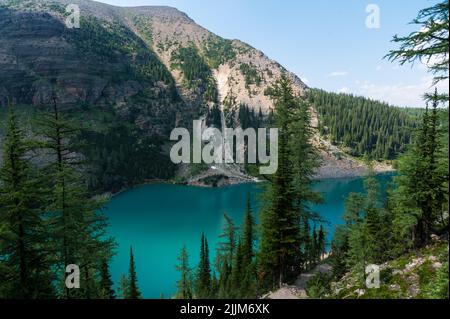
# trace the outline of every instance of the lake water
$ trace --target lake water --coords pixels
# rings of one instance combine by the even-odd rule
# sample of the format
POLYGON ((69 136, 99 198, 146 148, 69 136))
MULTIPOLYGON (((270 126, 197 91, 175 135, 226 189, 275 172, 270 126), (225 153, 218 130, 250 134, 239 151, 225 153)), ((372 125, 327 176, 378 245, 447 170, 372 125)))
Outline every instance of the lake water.
MULTIPOLYGON (((118 244, 117 253, 112 261, 111 270, 114 282, 118 283, 121 274, 127 274, 129 265, 129 249, 132 244, 135 257, 139 286, 145 298, 159 298, 163 293, 166 298, 175 293, 178 274, 175 268, 179 252, 184 244, 188 248, 191 268, 198 263, 201 232, 204 232, 209 242, 211 261, 214 257, 214 252, 223 223, 223 214, 227 213, 239 225, 242 221, 248 193, 251 197, 254 213, 259 209, 258 196, 261 192, 261 186, 251 184, 230 186, 221 188, 203 188, 187 186, 157 184, 144 186, 131 190, 114 197, 108 205, 105 212, 109 219, 111 225, 109 233, 114 236, 118 244)), ((341 218, 344 211, 344 202, 349 193, 363 191, 363 179, 342 179, 322 180, 315 185, 315 189, 323 193, 324 203, 313 207, 329 224, 324 225, 328 233, 328 241, 332 238, 334 227, 342 222, 341 218)), ((377 176, 383 189, 392 178, 391 174, 377 176)))

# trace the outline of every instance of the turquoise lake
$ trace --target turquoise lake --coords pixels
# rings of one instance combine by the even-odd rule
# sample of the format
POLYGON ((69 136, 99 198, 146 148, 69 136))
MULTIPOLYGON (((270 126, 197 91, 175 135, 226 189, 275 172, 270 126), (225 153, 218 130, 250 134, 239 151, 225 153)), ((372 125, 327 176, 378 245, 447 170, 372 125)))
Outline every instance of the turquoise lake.
MULTIPOLYGON (((242 221, 246 203, 247 193, 251 195, 253 209, 256 215, 259 206, 258 197, 262 190, 260 185, 249 184, 229 186, 221 188, 205 188, 175 185, 156 184, 139 187, 123 193, 113 198, 107 206, 105 212, 110 222, 109 234, 114 236, 118 244, 117 253, 112 260, 111 269, 114 282, 118 283, 121 274, 127 274, 129 265, 129 247, 133 246, 137 270, 139 288, 145 298, 160 298, 162 293, 167 299, 175 292, 178 275, 175 268, 179 252, 183 245, 187 246, 190 256, 190 266, 194 267, 198 262, 199 256, 200 236, 204 231, 209 243, 211 260, 213 260, 216 246, 223 222, 223 214, 227 213, 239 225, 242 221)), ((363 178, 337 179, 323 180, 316 183, 315 189, 323 194, 324 203, 312 207, 329 223, 324 225, 328 233, 328 241, 331 240, 335 226, 341 224, 345 198, 352 192, 363 192, 363 178)), ((392 178, 391 174, 378 176, 382 191, 392 178)))

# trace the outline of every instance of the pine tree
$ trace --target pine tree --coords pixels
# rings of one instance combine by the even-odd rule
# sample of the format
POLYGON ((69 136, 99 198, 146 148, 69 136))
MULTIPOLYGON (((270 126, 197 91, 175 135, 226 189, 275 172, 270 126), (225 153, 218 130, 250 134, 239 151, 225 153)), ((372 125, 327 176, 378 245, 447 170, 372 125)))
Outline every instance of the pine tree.
POLYGON ((215 272, 214 272, 211 278, 211 296, 214 298, 218 298, 219 294, 219 281, 215 272))
MULTIPOLYGON (((392 249, 392 215, 389 211, 385 209, 385 205, 380 201, 379 185, 372 169, 365 181, 365 194, 350 194, 346 201, 344 218, 346 225, 347 236, 341 235, 341 239, 340 247, 334 247, 333 249, 341 250, 338 254, 342 256, 342 250, 345 248, 346 259, 348 268, 353 269, 355 273, 359 276, 361 280, 365 280, 365 267, 369 264, 379 264, 389 259, 389 253, 392 249)), ((338 261, 334 263, 341 267, 338 261)))
POLYGON ((250 265, 253 259, 254 255, 254 242, 256 238, 255 229, 255 225, 250 199, 250 194, 247 197, 247 202, 246 209, 244 217, 244 223, 242 231, 242 247, 243 263, 244 267, 250 265))
POLYGON ((235 253, 233 263, 230 280, 230 297, 238 299, 242 299, 243 297, 242 287, 243 279, 245 274, 243 266, 243 256, 242 245, 239 239, 238 242, 235 253))
POLYGON ((255 224, 252 210, 251 206, 250 195, 248 195, 247 199, 247 203, 243 226, 242 231, 242 269, 241 298, 255 298, 257 293, 257 284, 256 267, 254 259, 255 252, 254 251, 254 244, 256 237, 255 224))
POLYGON ((141 297, 141 293, 138 287, 136 269, 134 258, 133 250, 131 246, 130 249, 130 255, 129 272, 127 280, 128 286, 127 284, 126 297, 125 299, 140 299, 141 297))
POLYGON ((42 190, 44 186, 36 171, 25 157, 30 148, 25 141, 24 134, 20 127, 12 103, 8 109, 8 121, 6 134, 3 144, 3 164, 0 170, 0 225, 5 233, 2 237, 0 251, 0 266, 3 270, 2 281, 0 291, 4 291, 5 297, 20 299, 43 298, 52 296, 50 272, 50 261, 48 257, 47 231, 43 213, 42 190))
POLYGON ((119 281, 118 293, 118 297, 121 299, 127 299, 127 293, 129 285, 129 282, 127 277, 125 274, 121 274, 119 281))
POLYGON ((105 259, 102 263, 100 270, 100 297, 103 299, 114 299, 116 298, 114 289, 113 288, 113 281, 112 281, 108 263, 105 259))
POLYGON ((182 249, 178 258, 179 263, 176 268, 180 274, 180 278, 177 284, 177 291, 175 297, 177 299, 193 299, 192 279, 192 275, 191 270, 189 266, 189 258, 186 246, 184 246, 182 249))
MULTIPOLYGON (((70 264, 75 264, 86 271, 85 275, 89 278, 93 278, 87 271, 95 271, 101 263, 100 261, 111 257, 113 243, 112 239, 106 239, 106 218, 99 212, 104 203, 102 199, 93 199, 87 189, 86 177, 81 172, 82 163, 77 152, 80 147, 74 143, 81 127, 74 122, 66 119, 61 112, 54 97, 51 111, 39 113, 38 123, 42 140, 37 147, 49 157, 49 163, 45 169, 47 180, 51 181, 51 191, 47 199, 48 204, 46 208, 50 213, 52 240, 56 249, 56 264, 62 271, 60 280, 64 282, 65 267, 70 264)), ((88 289, 82 289, 78 291, 63 288, 61 296, 67 298, 84 298, 93 297, 93 293, 88 289)), ((84 287, 89 288, 89 284, 84 287)))
POLYGON ((263 208, 261 212, 261 242, 259 256, 260 263, 259 270, 265 278, 264 286, 269 289, 281 286, 288 276, 288 272, 292 267, 296 267, 297 255, 299 244, 298 216, 293 206, 292 171, 289 153, 289 135, 290 113, 297 104, 292 90, 291 81, 284 75, 266 92, 275 100, 275 124, 279 130, 278 153, 278 170, 271 178, 271 182, 268 186, 265 195, 263 208))
POLYGON ((346 272, 348 270, 346 260, 347 256, 346 255, 348 251, 348 231, 347 226, 341 225, 337 227, 332 240, 330 253, 329 262, 332 267, 333 273, 333 278, 341 278, 346 272))
MULTIPOLYGON (((400 44, 400 48, 390 51, 387 57, 392 61, 398 61, 402 65, 406 63, 413 63, 416 61, 427 61, 429 70, 435 77, 435 82, 439 82, 448 79, 449 53, 449 0, 444 0, 428 8, 421 10, 418 15, 411 23, 418 26, 417 31, 411 33, 407 36, 394 36, 393 41, 400 44)), ((448 101, 448 94, 437 96, 439 101, 448 101)))
POLYGON ((208 243, 206 238, 204 234, 202 234, 201 239, 200 256, 200 260, 197 271, 196 283, 195 288, 195 292, 196 298, 201 299, 206 299, 211 297, 211 271, 209 257, 209 252, 208 243))
POLYGON ((396 217, 394 222, 396 226, 403 234, 407 241, 409 236, 409 241, 416 247, 424 246, 430 241, 432 230, 442 221, 442 211, 448 199, 448 156, 442 152, 441 138, 442 134, 440 130, 437 112, 439 96, 436 90, 434 97, 432 114, 427 108, 415 142, 411 150, 400 159, 398 166, 399 175, 395 180, 398 187, 395 198, 396 203, 395 207, 396 217))
POLYGON ((237 229, 235 225, 233 220, 226 214, 224 214, 224 224, 221 235, 218 237, 222 240, 218 245, 217 249, 216 258, 216 268, 219 272, 219 298, 230 298, 232 293, 231 288, 231 278, 233 263, 233 258, 235 254, 236 246, 236 237, 237 229))

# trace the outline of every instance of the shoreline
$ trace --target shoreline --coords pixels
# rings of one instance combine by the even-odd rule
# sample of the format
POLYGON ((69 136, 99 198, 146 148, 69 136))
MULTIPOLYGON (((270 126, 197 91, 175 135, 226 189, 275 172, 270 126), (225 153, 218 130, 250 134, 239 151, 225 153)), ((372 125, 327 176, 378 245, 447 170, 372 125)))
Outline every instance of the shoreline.
MULTIPOLYGON (((261 184, 267 181, 256 179, 252 181, 236 178, 227 180, 229 182, 218 185, 210 185, 199 182, 191 182, 187 181, 183 182, 178 182, 174 180, 166 180, 158 179, 150 180, 128 187, 122 189, 116 192, 106 192, 101 195, 111 198, 116 197, 122 194, 137 188, 150 185, 174 185, 191 187, 212 188, 221 188, 231 186, 246 184, 261 184)), ((313 179, 314 182, 318 182, 327 180, 350 179, 362 178, 366 177, 368 172, 367 170, 363 173, 357 170, 353 171, 354 172, 345 171, 340 174, 317 174, 313 179)), ((375 175, 392 174, 397 171, 391 166, 389 168, 384 167, 388 169, 375 168, 375 175)))

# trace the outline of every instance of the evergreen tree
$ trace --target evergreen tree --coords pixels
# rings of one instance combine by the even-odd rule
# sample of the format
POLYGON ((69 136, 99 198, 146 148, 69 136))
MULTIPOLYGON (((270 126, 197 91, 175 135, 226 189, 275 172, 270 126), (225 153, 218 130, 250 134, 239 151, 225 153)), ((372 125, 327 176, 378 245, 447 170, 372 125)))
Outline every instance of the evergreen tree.
POLYGON ((219 293, 219 281, 215 272, 214 272, 211 278, 211 295, 212 297, 217 298, 217 297, 219 293))
POLYGON ((189 258, 186 246, 184 246, 182 249, 178 258, 179 263, 176 268, 179 273, 180 271, 180 278, 177 284, 177 291, 175 297, 177 299, 193 299, 192 279, 192 275, 191 270, 189 266, 189 258))
POLYGON ((256 238, 255 229, 255 225, 250 199, 250 194, 247 197, 247 204, 245 213, 244 218, 244 223, 242 231, 242 248, 243 262, 244 268, 251 264, 254 256, 254 242, 256 238))
POLYGON ((418 132, 417 139, 410 151, 399 160, 398 167, 399 175, 395 180, 398 187, 394 200, 396 201, 395 210, 395 226, 402 233, 405 240, 416 247, 420 247, 429 243, 433 230, 437 228, 439 224, 445 223, 442 217, 448 198, 448 154, 443 153, 440 124, 438 118, 438 106, 439 96, 436 90, 433 102, 433 108, 431 112, 427 109, 424 115, 422 124, 418 132))
POLYGON ((243 256, 242 245, 240 240, 239 240, 236 248, 236 252, 234 256, 230 280, 230 297, 238 299, 242 299, 243 295, 242 286, 243 282, 242 282, 245 275, 245 270, 243 267, 243 256))
MULTIPOLYGON (((417 25, 418 30, 413 32, 406 36, 394 36, 393 41, 400 44, 400 48, 390 51, 387 57, 392 61, 398 60, 401 65, 408 63, 413 63, 416 61, 427 62, 429 70, 435 77, 435 82, 442 81, 448 79, 449 51, 449 0, 444 0, 428 8, 421 10, 418 15, 411 23, 417 25)), ((436 96, 439 101, 448 101, 448 94, 436 96)))
POLYGON ((121 274, 119 281, 118 293, 118 297, 121 299, 127 299, 127 293, 129 285, 129 282, 127 277, 125 274, 121 274))
MULTIPOLYGON (((292 180, 294 203, 298 216, 298 224, 301 225, 302 221, 305 222, 315 221, 319 218, 310 210, 310 204, 319 204, 322 200, 321 194, 313 190, 312 186, 314 175, 320 165, 319 156, 315 148, 311 143, 313 136, 311 125, 311 115, 310 117, 311 108, 309 104, 299 100, 297 108, 293 110, 291 117, 289 149, 291 154, 290 160, 293 168, 292 172, 293 176, 292 180)), ((295 273, 301 271, 301 265, 305 263, 304 255, 300 253, 297 257, 295 273)), ((300 247, 303 245, 303 240, 309 241, 309 231, 305 234, 302 233, 302 229, 300 229, 299 239, 300 247)))
POLYGON ((329 262, 332 267, 333 273, 333 278, 340 278, 348 271, 346 260, 346 256, 348 249, 348 230, 346 226, 341 225, 336 228, 331 245, 331 248, 329 262))
POLYGON ((221 240, 217 248, 216 259, 216 268, 219 272, 219 298, 230 298, 232 293, 231 288, 231 278, 233 263, 233 259, 235 254, 236 246, 236 238, 237 228, 235 225, 233 220, 226 214, 224 214, 224 224, 221 235, 219 237, 221 240))
POLYGON ((269 289, 280 286, 294 276, 299 264, 300 237, 299 220, 299 215, 294 206, 294 193, 292 185, 293 174, 289 148, 290 144, 290 128, 292 112, 298 107, 298 100, 293 94, 291 80, 284 74, 266 93, 274 99, 275 113, 275 124, 279 131, 278 152, 278 170, 271 178, 271 182, 268 186, 265 195, 263 208, 261 212, 261 235, 259 272, 265 277, 263 286, 269 289))
POLYGON ((52 295, 50 271, 50 262, 48 258, 48 249, 46 224, 44 220, 44 206, 42 200, 42 190, 44 186, 36 171, 29 162, 26 156, 30 149, 25 140, 24 134, 19 125, 13 106, 9 104, 7 129, 5 138, 3 142, 3 164, 0 170, 0 225, 4 232, 0 249, 0 264, 3 270, 1 289, 8 298, 24 299, 49 297, 52 295))
MULTIPOLYGON (((333 248, 338 252, 331 252, 341 255, 346 254, 347 267, 354 270, 361 280, 365 280, 365 267, 369 264, 379 264, 384 262, 390 258, 389 252, 392 250, 392 215, 380 200, 379 185, 375 177, 372 169, 365 181, 365 194, 359 194, 353 193, 346 199, 344 219, 346 222, 346 236, 342 234, 345 228, 341 228, 340 239, 336 248, 336 241, 333 248)), ((343 268, 336 259, 335 262, 339 267, 343 268)))
MULTIPOLYGON (((39 113, 38 125, 40 125, 42 141, 36 146, 49 157, 49 163, 45 169, 46 177, 51 183, 51 191, 47 199, 47 211, 52 212, 50 225, 56 254, 56 264, 61 270, 61 282, 64 282, 65 267, 70 264, 75 264, 86 271, 85 276, 92 278, 87 272, 96 270, 101 260, 111 258, 113 241, 106 238, 106 219, 99 211, 105 201, 98 199, 93 199, 88 191, 86 179, 81 170, 82 163, 77 152, 79 145, 75 144, 76 137, 80 130, 79 125, 66 119, 60 112, 56 99, 54 97, 52 111, 39 113)), ((88 298, 93 296, 93 292, 86 290, 90 285, 85 285, 86 289, 76 291, 64 287, 61 296, 67 298, 88 298)))
POLYGON ((198 266, 195 291, 196 293, 196 298, 201 299, 206 299, 211 297, 211 271, 209 257, 209 252, 208 243, 206 238, 203 233, 201 237, 200 258, 200 262, 198 266))
POLYGON ((250 194, 247 197, 247 203, 243 226, 242 231, 242 271, 241 294, 242 298, 255 298, 256 296, 257 279, 256 274, 256 270, 254 258, 255 253, 254 250, 254 243, 256 238, 255 225, 250 199, 250 194))
POLYGON ((131 246, 130 248, 130 257, 129 272, 127 280, 127 288, 126 292, 125 299, 140 299, 141 297, 141 293, 138 287, 137 281, 137 277, 135 264, 133 250, 131 246))
POLYGON ((113 281, 112 281, 108 263, 105 259, 102 263, 100 270, 100 295, 102 299, 114 299, 116 298, 114 289, 113 288, 113 281))

